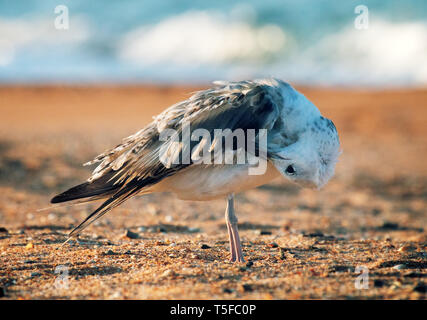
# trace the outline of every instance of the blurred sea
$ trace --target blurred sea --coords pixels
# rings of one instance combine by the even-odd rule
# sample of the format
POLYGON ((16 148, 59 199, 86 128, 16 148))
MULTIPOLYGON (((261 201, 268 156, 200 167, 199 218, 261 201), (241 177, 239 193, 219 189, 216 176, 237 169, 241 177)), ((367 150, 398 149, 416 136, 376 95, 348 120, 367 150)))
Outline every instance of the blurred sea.
POLYGON ((394 1, 374 0, 365 1, 309 0, 290 1, 286 0, 254 0, 238 2, 226 0, 128 0, 116 1, 94 0, 34 0, 20 1, 0 0, 0 83, 156 83, 203 83, 220 79, 232 80, 268 76, 274 76, 299 84, 334 86, 427 86, 427 0, 394 1), (54 11, 57 5, 66 5, 69 10, 69 30, 57 30, 53 24, 57 15, 54 11), (355 7, 362 4, 369 8, 369 28, 360 30, 355 28, 355 7))

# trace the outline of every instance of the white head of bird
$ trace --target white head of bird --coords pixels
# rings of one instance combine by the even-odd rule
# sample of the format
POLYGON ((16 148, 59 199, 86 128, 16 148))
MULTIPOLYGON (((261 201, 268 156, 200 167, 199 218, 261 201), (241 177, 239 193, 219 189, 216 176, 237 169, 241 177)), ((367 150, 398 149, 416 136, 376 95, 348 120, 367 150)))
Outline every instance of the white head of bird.
POLYGON ((284 126, 287 137, 291 142, 287 147, 279 151, 273 161, 276 167, 284 177, 304 187, 321 189, 332 177, 340 154, 340 145, 337 131, 335 126, 332 121, 322 116, 318 108, 303 95, 297 91, 285 82, 281 82, 282 94, 284 100, 282 112, 282 122, 278 124, 284 126))

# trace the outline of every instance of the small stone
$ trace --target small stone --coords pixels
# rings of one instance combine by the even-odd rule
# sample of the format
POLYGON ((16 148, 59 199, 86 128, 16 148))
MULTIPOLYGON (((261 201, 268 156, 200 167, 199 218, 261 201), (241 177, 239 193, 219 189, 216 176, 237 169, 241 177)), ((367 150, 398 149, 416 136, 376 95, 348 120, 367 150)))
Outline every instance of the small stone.
POLYGON ((210 249, 211 247, 205 244, 202 244, 200 248, 203 249, 210 249))
POLYGON ((124 238, 125 237, 132 239, 137 239, 139 238, 139 234, 133 232, 127 229, 124 234, 124 238))
POLYGON ((427 291, 427 285, 423 282, 419 282, 414 288, 413 290, 420 293, 426 293, 427 291))
POLYGON ((30 249, 34 248, 34 244, 32 242, 28 243, 25 247, 26 249, 30 249))
POLYGON ((416 250, 416 247, 413 246, 409 244, 405 245, 399 248, 398 251, 401 252, 407 252, 416 250))
POLYGON ((270 235, 273 233, 271 231, 265 230, 260 230, 259 233, 259 235, 270 235))
POLYGON ((35 260, 25 260, 24 263, 26 264, 30 264, 37 263, 37 261, 35 260))
POLYGON ((253 266, 253 262, 252 261, 248 261, 246 264, 246 267, 249 268, 253 266))
POLYGON ((169 269, 170 270, 167 270, 164 272, 163 273, 161 276, 162 277, 169 277, 175 275, 175 272, 174 271, 169 269))
POLYGON ((277 248, 279 245, 277 243, 273 242, 271 243, 270 243, 266 246, 273 248, 277 248))
POLYGON ((234 291, 228 288, 224 288, 223 291, 225 293, 226 293, 230 294, 234 291))
POLYGON ((143 226, 140 226, 138 229, 139 232, 146 232, 147 231, 147 227, 143 226))
POLYGON ((105 255, 115 255, 115 252, 110 249, 109 251, 108 249, 108 251, 103 254, 105 255))
POLYGON ((110 297, 112 299, 118 299, 122 297, 120 296, 122 296, 120 292, 116 291, 118 292, 113 293, 110 297))
POLYGON ((177 245, 177 244, 173 242, 168 246, 172 247, 176 247, 177 245))
POLYGON ((383 225, 378 228, 378 229, 385 230, 397 230, 399 229, 399 225, 397 223, 389 222, 384 222, 383 225))
POLYGON ((399 270, 407 268, 405 267, 407 266, 403 264, 400 264, 393 266, 393 269, 399 270))
POLYGON ((2 227, 0 227, 0 233, 8 233, 8 230, 6 228, 2 227))
POLYGON ((374 281, 374 287, 380 288, 384 286, 385 284, 386 283, 382 280, 377 279, 375 280, 374 281))
POLYGON ((247 292, 251 292, 253 291, 253 287, 249 284, 244 284, 242 285, 243 291, 247 292))
POLYGON ((305 236, 310 237, 312 238, 315 237, 324 237, 324 234, 321 232, 317 232, 319 231, 311 233, 310 233, 305 236))

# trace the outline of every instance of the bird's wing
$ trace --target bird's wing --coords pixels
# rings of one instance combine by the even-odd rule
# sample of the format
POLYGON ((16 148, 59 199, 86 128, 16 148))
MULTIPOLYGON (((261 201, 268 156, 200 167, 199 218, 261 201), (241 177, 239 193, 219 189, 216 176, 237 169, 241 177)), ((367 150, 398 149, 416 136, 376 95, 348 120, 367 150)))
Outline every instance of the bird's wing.
POLYGON ((100 155, 86 165, 100 163, 91 176, 89 182, 98 179, 106 173, 114 171, 115 175, 111 177, 117 183, 134 179, 143 180, 147 178, 153 178, 158 181, 189 165, 179 163, 166 166, 160 160, 162 150, 168 149, 172 161, 176 157, 181 157, 186 147, 192 148, 205 141, 192 141, 190 146, 184 146, 174 143, 173 137, 165 141, 161 141, 161 133, 168 129, 173 129, 181 139, 184 126, 187 122, 191 129, 191 133, 200 128, 206 129, 210 133, 211 141, 210 151, 216 142, 214 135, 214 129, 229 129, 233 131, 237 129, 256 129, 272 129, 280 115, 283 101, 280 93, 275 87, 276 82, 265 82, 248 81, 222 84, 214 88, 198 92, 187 100, 174 105, 157 116, 152 123, 137 133, 127 138, 118 146, 100 155))
POLYGON ((233 131, 237 129, 256 129, 272 129, 280 116, 283 100, 276 80, 265 81, 251 81, 217 84, 214 88, 198 92, 187 100, 172 106, 156 117, 153 122, 137 133, 127 138, 118 146, 100 155, 87 164, 100 163, 87 182, 92 183, 108 174, 109 182, 118 186, 115 193, 109 198, 79 226, 69 236, 77 234, 92 222, 130 197, 140 192, 146 187, 152 185, 192 164, 191 158, 189 163, 184 163, 171 161, 170 165, 166 165, 160 159, 162 150, 166 150, 172 160, 182 156, 186 149, 192 150, 198 145, 206 143, 202 137, 200 141, 192 141, 186 144, 173 143, 173 137, 163 142, 160 135, 168 129, 174 129, 177 135, 182 136, 185 123, 190 123, 191 133, 200 128, 207 130, 211 136, 209 150, 213 152, 214 146, 218 141, 214 137, 214 129, 229 129, 233 131))

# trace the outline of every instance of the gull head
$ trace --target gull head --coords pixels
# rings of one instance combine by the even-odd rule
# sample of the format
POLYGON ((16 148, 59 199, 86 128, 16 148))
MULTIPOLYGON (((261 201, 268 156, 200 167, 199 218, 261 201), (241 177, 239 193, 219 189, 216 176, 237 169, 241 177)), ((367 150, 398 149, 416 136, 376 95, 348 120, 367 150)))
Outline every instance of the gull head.
POLYGON ((320 189, 333 177, 337 161, 341 152, 339 139, 336 127, 332 121, 322 116, 317 108, 308 99, 291 87, 287 86, 284 93, 284 106, 282 113, 281 135, 289 137, 289 141, 287 145, 276 152, 272 160, 276 167, 284 177, 301 186, 320 189))
POLYGON ((330 135, 320 132, 315 133, 311 132, 306 132, 300 140, 283 149, 274 160, 276 167, 283 176, 303 187, 315 188, 319 189, 325 185, 333 176, 340 152, 339 145, 338 136, 335 135, 336 139, 330 135))

